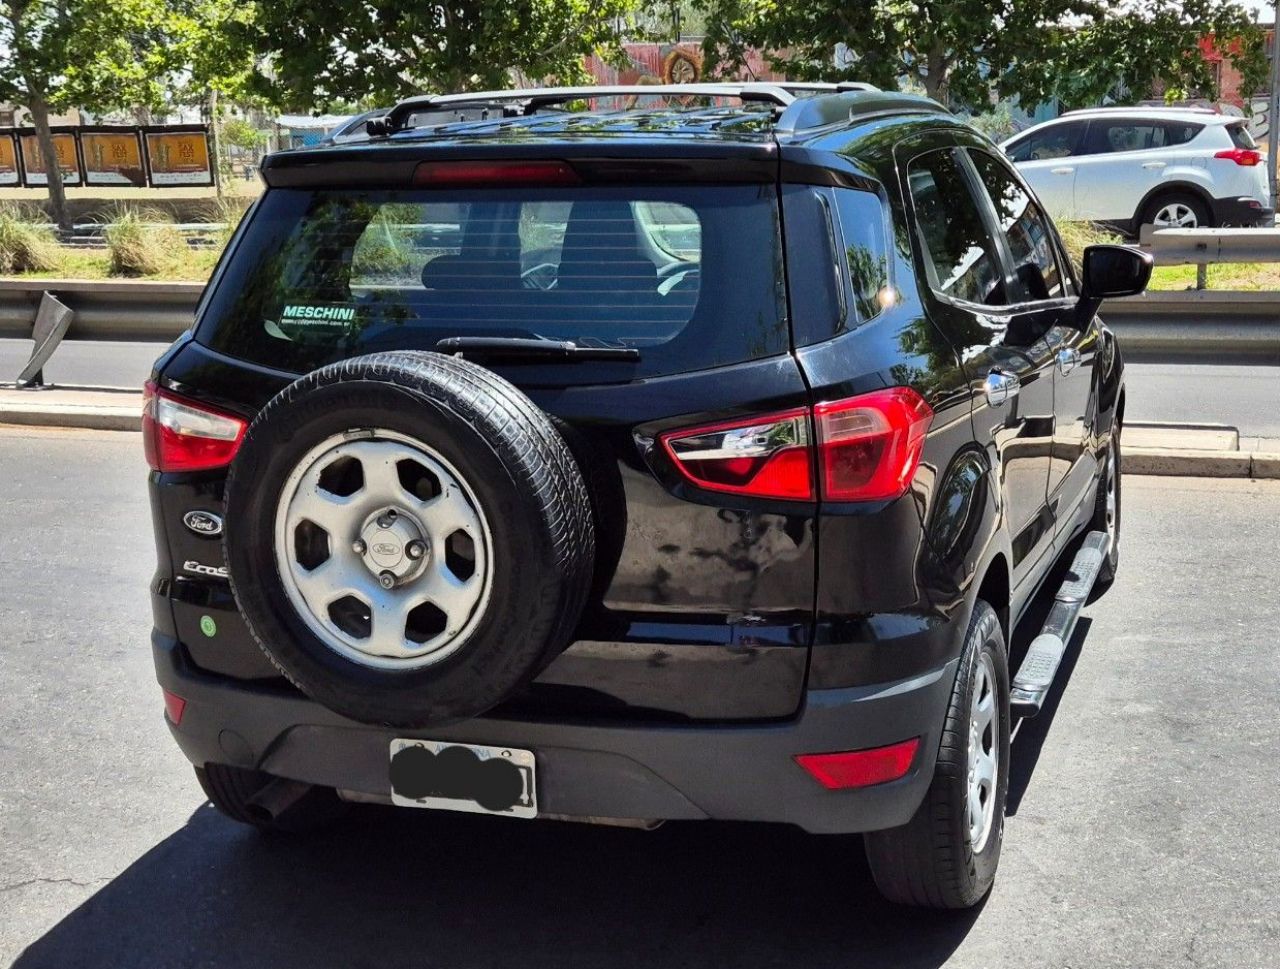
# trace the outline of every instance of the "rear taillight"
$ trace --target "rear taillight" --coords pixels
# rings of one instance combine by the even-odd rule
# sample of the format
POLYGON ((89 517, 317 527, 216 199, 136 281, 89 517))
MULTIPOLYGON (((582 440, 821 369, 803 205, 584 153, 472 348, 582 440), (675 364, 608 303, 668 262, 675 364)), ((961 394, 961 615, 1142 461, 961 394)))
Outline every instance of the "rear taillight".
POLYGON ((1258 165, 1261 160, 1261 155, 1257 150, 1241 148, 1234 148, 1230 149, 1224 149, 1215 153, 1214 158, 1229 160, 1240 166, 1251 167, 1258 165))
POLYGON ((207 470, 226 466, 234 458, 247 428, 247 422, 237 417, 217 411, 159 388, 152 381, 145 385, 142 429, 147 462, 154 469, 161 472, 207 470))
POLYGON ((917 469, 933 410, 912 389, 900 387, 800 409, 669 432, 660 437, 661 444, 681 474, 694 485, 707 490, 763 498, 812 501, 820 497, 834 501, 871 501, 897 498, 907 490, 917 469))

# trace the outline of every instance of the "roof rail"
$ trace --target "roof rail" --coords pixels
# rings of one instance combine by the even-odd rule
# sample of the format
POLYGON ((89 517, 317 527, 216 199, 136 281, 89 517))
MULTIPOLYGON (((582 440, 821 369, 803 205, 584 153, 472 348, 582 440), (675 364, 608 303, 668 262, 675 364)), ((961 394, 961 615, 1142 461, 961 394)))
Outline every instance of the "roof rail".
POLYGON ((559 87, 501 90, 444 95, 421 95, 402 100, 391 109, 384 119, 371 121, 370 134, 388 134, 402 129, 413 114, 427 111, 481 105, 503 106, 512 115, 531 114, 539 108, 573 101, 613 97, 688 97, 692 96, 730 98, 748 102, 762 102, 784 109, 798 96, 790 91, 791 84, 752 83, 714 83, 559 87))
POLYGON ((870 86, 842 86, 825 96, 797 98, 785 109, 775 125, 775 131, 785 136, 848 122, 855 117, 867 117, 879 114, 951 114, 943 105, 924 96, 894 92, 885 92, 870 86))

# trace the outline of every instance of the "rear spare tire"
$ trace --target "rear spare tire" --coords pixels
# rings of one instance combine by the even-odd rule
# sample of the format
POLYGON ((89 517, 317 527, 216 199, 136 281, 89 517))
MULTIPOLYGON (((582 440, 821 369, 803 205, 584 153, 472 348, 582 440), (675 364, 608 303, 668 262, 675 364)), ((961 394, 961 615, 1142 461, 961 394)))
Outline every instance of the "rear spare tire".
POLYGON ((427 352, 392 352, 359 357, 317 370, 285 388, 261 410, 247 433, 227 478, 225 548, 233 592, 254 636, 273 663, 299 688, 326 707, 358 721, 404 726, 438 725, 483 713, 530 679, 564 647, 578 620, 591 579, 594 551, 590 504, 581 473, 549 417, 512 385, 486 369, 460 359, 427 352))

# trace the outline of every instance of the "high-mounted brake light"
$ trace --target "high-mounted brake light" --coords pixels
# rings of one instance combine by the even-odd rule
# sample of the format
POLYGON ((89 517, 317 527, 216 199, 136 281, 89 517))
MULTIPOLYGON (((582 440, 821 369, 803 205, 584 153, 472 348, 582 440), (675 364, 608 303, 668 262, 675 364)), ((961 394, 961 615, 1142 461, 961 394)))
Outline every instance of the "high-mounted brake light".
POLYGON ((493 187, 511 184, 558 185, 576 185, 581 183, 581 177, 567 162, 554 160, 544 161, 498 161, 488 162, 466 161, 423 162, 416 167, 413 178, 413 185, 428 187, 493 187))
POLYGON ((247 429, 247 422, 237 417, 216 411, 157 387, 152 381, 145 384, 142 426, 145 453, 148 464, 155 470, 164 472, 207 470, 226 466, 234 457, 247 429))
POLYGON ((1215 153, 1214 158, 1230 160, 1239 166, 1252 167, 1258 165, 1261 160, 1261 155, 1257 150, 1241 148, 1234 148, 1230 149, 1224 149, 1215 153))
POLYGON ((898 387, 805 408, 663 433, 659 441, 677 469, 691 483, 706 490, 764 498, 809 501, 819 498, 839 502, 887 500, 901 496, 910 485, 918 467, 926 433, 933 413, 926 402, 911 388, 898 387))

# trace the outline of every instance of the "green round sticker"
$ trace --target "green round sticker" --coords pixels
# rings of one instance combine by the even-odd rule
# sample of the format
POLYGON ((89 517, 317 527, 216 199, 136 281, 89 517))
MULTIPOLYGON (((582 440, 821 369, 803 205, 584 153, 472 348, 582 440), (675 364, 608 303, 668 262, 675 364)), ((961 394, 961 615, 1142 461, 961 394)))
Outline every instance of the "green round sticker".
POLYGON ((214 620, 211 616, 205 615, 201 617, 199 625, 202 632, 206 637, 214 637, 217 631, 217 627, 214 620))

